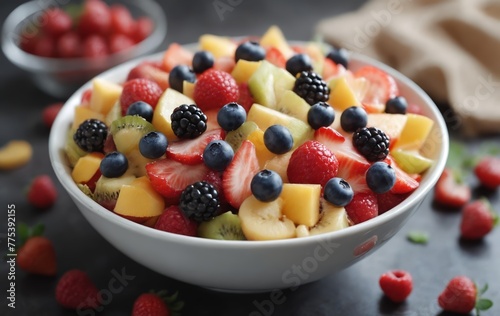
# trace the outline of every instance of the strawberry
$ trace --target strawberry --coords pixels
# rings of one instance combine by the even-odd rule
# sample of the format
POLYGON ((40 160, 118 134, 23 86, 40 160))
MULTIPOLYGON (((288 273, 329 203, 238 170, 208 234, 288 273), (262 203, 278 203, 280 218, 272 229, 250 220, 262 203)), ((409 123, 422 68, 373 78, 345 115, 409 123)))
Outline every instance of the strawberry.
POLYGON ((19 45, 21 49, 28 53, 33 54, 35 53, 35 47, 38 40, 38 34, 30 34, 33 32, 25 32, 27 31, 20 33, 20 40, 19 45))
POLYGON ((84 37, 97 34, 102 35, 107 35, 111 29, 111 13, 106 3, 100 0, 95 1, 93 0, 84 1, 83 10, 78 23, 78 32, 84 37))
POLYGON ((120 101, 122 109, 122 115, 125 115, 129 106, 133 103, 137 101, 143 101, 149 104, 154 108, 156 107, 157 103, 163 92, 160 86, 155 82, 148 79, 141 78, 128 81, 124 84, 122 93, 120 97, 120 101))
POLYGON ((76 32, 68 32, 59 37, 56 43, 56 53, 58 57, 65 58, 73 58, 80 57, 81 52, 82 48, 82 44, 80 38, 76 32))
POLYGON ((29 187, 27 195, 28 202, 33 206, 40 209, 46 209, 52 206, 55 202, 57 198, 58 193, 56 188, 50 176, 43 174, 35 177, 29 187))
POLYGON ((186 164, 191 165, 198 164, 203 162, 203 153, 206 147, 211 141, 223 139, 224 131, 220 128, 219 128, 204 133, 200 136, 194 139, 189 139, 173 142, 171 142, 167 148, 167 156, 173 160, 186 164))
POLYGON ((480 160, 474 168, 474 172, 476 176, 479 180, 481 184, 485 187, 489 189, 495 189, 500 186, 500 158, 491 156, 487 156, 480 159, 480 160))
POLYGON ((40 236, 36 236, 28 239, 17 251, 17 266, 28 273, 47 276, 53 276, 57 273, 56 254, 52 242, 47 238, 40 236))
POLYGON ((355 194, 352 200, 349 204, 344 207, 350 220, 355 224, 361 223, 377 216, 378 216, 378 211, 377 196, 372 192, 361 192, 355 194))
POLYGON ((266 54, 265 59, 266 60, 278 67, 284 69, 286 64, 286 59, 283 55, 280 50, 274 47, 269 47, 267 50, 266 54))
POLYGON ((109 53, 109 49, 107 44, 105 38, 99 35, 91 35, 84 39, 82 45, 83 47, 82 56, 86 58, 95 58, 107 56, 109 53))
POLYGON ((118 33, 110 36, 109 41, 109 50, 110 54, 116 53, 127 50, 135 45, 135 43, 131 38, 126 35, 118 33))
POLYGON ((180 209, 177 205, 173 205, 164 210, 164 212, 160 216, 154 227, 156 229, 177 234, 196 237, 197 235, 197 222, 189 219, 182 213, 180 209))
POLYGON ((476 299, 477 291, 475 284, 472 280, 465 276, 457 276, 450 280, 443 292, 439 295, 438 300, 439 306, 446 311, 451 312, 466 314, 470 313, 474 308, 476 303, 476 299))
POLYGON ((319 184, 323 187, 329 180, 337 175, 339 164, 335 154, 320 142, 313 140, 309 140, 295 149, 290 158, 287 170, 287 177, 291 183, 300 183, 319 184))
POLYGON ((195 84, 193 97, 195 102, 202 111, 213 109, 219 109, 223 106, 231 102, 237 102, 239 98, 239 88, 234 78, 228 73, 219 70, 209 69, 199 76, 195 84))
POLYGON ((247 114, 249 110, 252 105, 253 105, 254 101, 247 83, 240 83, 238 87, 239 87, 239 93, 238 104, 239 104, 246 110, 247 114))
POLYGON ((471 198, 471 191, 470 187, 466 184, 461 184, 456 181, 452 170, 448 168, 445 168, 438 181, 435 187, 434 198, 436 202, 445 206, 456 208, 464 206, 471 198))
POLYGON ((41 30, 46 34, 52 37, 58 37, 63 34, 71 30, 72 24, 72 20, 70 16, 66 12, 59 8, 51 8, 44 11, 41 19, 42 23, 41 30))
POLYGON ((369 192, 370 190, 367 185, 365 176, 366 172, 370 166, 369 162, 355 150, 350 139, 345 137, 333 128, 329 127, 323 127, 315 131, 314 139, 325 145, 328 148, 335 154, 339 164, 338 172, 337 176, 342 178, 348 182, 355 193, 360 192, 369 192))
POLYGON ((146 17, 141 17, 136 21, 135 26, 135 28, 132 36, 135 42, 138 43, 142 41, 148 37, 153 31, 154 25, 153 21, 150 18, 146 17))
POLYGON ((56 302, 63 307, 70 309, 80 309, 95 308, 99 307, 98 296, 98 290, 97 288, 87 274, 81 270, 73 269, 75 270, 70 270, 63 274, 57 283, 55 292, 56 302))
POLYGON ((49 105, 44 108, 42 114, 42 119, 45 126, 50 129, 56 117, 63 105, 63 103, 62 102, 58 102, 49 105))
POLYGON ((497 216, 491 211, 491 206, 487 200, 480 199, 469 203, 463 208, 460 229, 462 238, 468 240, 477 240, 481 239, 493 229, 497 216))
POLYGON ((235 59, 231 56, 221 56, 215 59, 213 68, 222 71, 229 73, 231 73, 234 68, 235 64, 235 59))
POLYGON ((250 184, 253 177, 260 169, 255 147, 253 143, 247 140, 245 140, 236 152, 231 162, 223 173, 222 178, 222 187, 224 195, 229 204, 235 208, 239 208, 241 204, 246 198, 252 194, 250 184))
POLYGON ((390 192, 394 194, 405 194, 410 193, 417 189, 420 185, 418 181, 410 175, 403 171, 399 167, 391 157, 388 157, 387 161, 392 167, 396 173, 396 182, 390 192))
POLYGON ((362 101, 363 105, 368 112, 382 112, 385 108, 385 104, 387 100, 396 96, 399 95, 399 92, 397 84, 393 77, 381 70, 373 66, 365 66, 355 71, 354 76, 358 78, 362 77, 366 79, 370 84, 366 93, 362 101))
POLYGON ((162 90, 166 90, 169 86, 169 75, 166 71, 162 70, 160 66, 153 62, 145 61, 136 66, 130 70, 129 75, 128 73, 127 81, 139 78, 143 78, 151 80, 155 82, 159 85, 162 90))
POLYGON ((183 190, 189 185, 195 182, 202 180, 209 170, 204 164, 192 165, 186 165, 168 158, 164 158, 146 164, 146 173, 152 185, 156 191, 165 197, 174 200, 174 201, 179 198, 183 190))
POLYGON ((411 292, 413 287, 412 276, 407 271, 401 270, 394 270, 382 274, 379 280, 379 284, 382 290, 387 297, 392 301, 396 303, 400 303, 404 301, 409 296, 411 292))
POLYGON ((193 53, 180 45, 176 43, 171 43, 163 55, 163 68, 168 72, 172 70, 176 66, 181 64, 191 66, 192 61, 193 57, 193 53))
POLYGON ((135 26, 135 22, 129 10, 124 6, 119 4, 115 4, 110 7, 111 28, 114 33, 123 34, 127 36, 131 36, 134 32, 135 26))
POLYGON ((134 303, 132 312, 132 316, 152 316, 150 315, 159 316, 169 316, 170 312, 167 304, 161 297, 154 293, 144 293, 137 298, 134 303))
POLYGON ((377 198, 378 210, 379 214, 382 214, 398 205, 406 199, 409 195, 409 193, 403 194, 396 194, 389 192, 382 194, 377 194, 377 198))
POLYGON ((221 214, 229 210, 229 206, 227 201, 224 195, 224 193, 222 185, 222 173, 217 171, 211 170, 205 175, 205 176, 202 181, 208 182, 209 183, 213 185, 218 192, 219 194, 219 199, 221 210, 221 214))

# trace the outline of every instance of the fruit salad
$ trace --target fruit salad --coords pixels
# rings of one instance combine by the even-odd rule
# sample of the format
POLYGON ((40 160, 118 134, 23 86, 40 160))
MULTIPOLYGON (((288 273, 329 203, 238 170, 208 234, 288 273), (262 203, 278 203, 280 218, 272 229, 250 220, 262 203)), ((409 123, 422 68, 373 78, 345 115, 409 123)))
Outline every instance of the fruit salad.
POLYGON ((207 34, 200 36, 197 50, 190 50, 176 43, 171 44, 160 58, 144 61, 132 68, 122 82, 113 82, 97 77, 92 82, 92 87, 83 94, 81 104, 75 107, 73 123, 68 131, 65 152, 72 171, 71 176, 80 189, 94 201, 115 214, 140 224, 172 233, 223 240, 269 240, 304 237, 335 231, 367 221, 395 207, 417 189, 422 176, 434 162, 420 151, 435 123, 423 114, 418 104, 409 104, 392 76, 373 66, 351 67, 348 52, 317 42, 294 45, 287 41, 278 27, 272 26, 262 36, 237 39, 207 34))

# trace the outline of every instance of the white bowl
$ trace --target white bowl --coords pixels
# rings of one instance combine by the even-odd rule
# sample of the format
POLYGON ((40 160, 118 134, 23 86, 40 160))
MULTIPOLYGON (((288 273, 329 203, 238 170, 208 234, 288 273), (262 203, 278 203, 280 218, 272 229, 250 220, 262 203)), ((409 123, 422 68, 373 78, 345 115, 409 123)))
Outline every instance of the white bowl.
MULTIPOLYGON (((58 178, 80 211, 93 227, 115 247, 134 260, 159 273, 178 280, 203 287, 232 292, 258 292, 293 287, 317 280, 350 266, 375 251, 399 231, 411 215, 415 213, 423 200, 436 183, 445 165, 448 153, 448 135, 444 120, 433 102, 417 85, 395 70, 372 59, 356 54, 351 54, 350 69, 369 64, 380 68, 395 78, 402 94, 411 102, 421 105, 426 115, 435 121, 435 126, 424 148, 426 154, 434 159, 435 163, 425 174, 418 189, 399 205, 391 210, 373 219, 342 230, 311 237, 271 241, 222 241, 183 236, 156 230, 125 219, 107 210, 86 196, 77 188, 70 175, 70 169, 63 153, 66 133, 72 121, 74 107, 78 105, 83 91, 90 87, 90 82, 78 90, 65 104, 52 127, 49 142, 49 150, 52 166, 58 178)), ((123 81, 129 69, 144 59, 161 59, 161 53, 125 63, 98 76, 117 82, 123 81)))

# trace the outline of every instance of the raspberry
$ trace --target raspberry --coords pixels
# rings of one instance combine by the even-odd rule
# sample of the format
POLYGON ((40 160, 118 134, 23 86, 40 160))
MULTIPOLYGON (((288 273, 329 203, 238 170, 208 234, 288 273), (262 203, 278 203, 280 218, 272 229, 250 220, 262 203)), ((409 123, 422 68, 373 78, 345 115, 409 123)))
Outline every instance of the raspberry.
POLYGON ((148 103, 154 108, 155 108, 158 101, 163 92, 159 85, 155 82, 144 78, 139 78, 128 81, 124 84, 122 93, 120 99, 122 110, 122 115, 125 115, 129 106, 133 103, 138 101, 142 101, 148 103))
POLYGON ((169 232, 193 237, 197 235, 197 223, 194 221, 187 218, 181 211, 177 205, 174 205, 167 208, 161 215, 156 223, 154 228, 160 230, 169 232))
POLYGON ((484 187, 491 189, 495 189, 500 186, 500 158, 487 156, 481 159, 474 169, 474 173, 484 187))
POLYGON ((387 297, 392 301, 396 303, 400 303, 404 301, 410 294, 412 290, 413 286, 412 279, 411 275, 407 271, 401 270, 394 270, 382 274, 379 280, 379 284, 382 290, 387 297))
POLYGON ((109 42, 109 49, 110 53, 117 53, 125 50, 130 48, 135 45, 134 41, 129 37, 123 34, 115 34, 110 37, 109 42))
POLYGON ((323 186, 327 183, 326 182, 337 175, 339 163, 335 155, 328 148, 318 141, 310 140, 301 145, 292 153, 287 170, 287 175, 290 183, 294 183, 319 184, 323 186))
POLYGON ((439 306, 446 311, 451 312, 467 314, 471 312, 474 308, 476 303, 476 298, 477 290, 475 285, 472 280, 465 276, 457 276, 452 279, 448 284, 441 294, 439 295, 438 300, 439 306))
POLYGON ((461 233, 462 238, 468 240, 478 240, 482 238, 486 235, 493 229, 495 221, 495 214, 491 211, 489 203, 486 201, 481 200, 477 200, 466 205, 463 209, 462 214, 462 218, 460 227, 461 233))
POLYGON ((355 194, 351 202, 344 207, 350 220, 355 224, 361 223, 377 216, 378 214, 378 209, 377 198, 375 194, 371 192, 362 192, 355 194))
POLYGON ((142 17, 138 19, 137 20, 135 24, 135 29, 132 36, 136 43, 138 43, 142 41, 148 37, 152 32, 154 27, 154 24, 150 18, 146 17, 142 17))
POLYGON ((237 84, 233 77, 228 73, 218 70, 212 69, 204 72, 198 79, 195 85, 194 92, 194 102, 204 111, 212 109, 219 109, 223 106, 229 103, 238 101, 239 97, 239 89, 237 84))
POLYGON ((108 55, 108 51, 109 49, 107 45, 106 41, 103 36, 97 35, 92 35, 83 40, 83 47, 83 54, 82 52, 83 57, 90 58, 102 57, 108 55))
POLYGON ((385 133, 377 128, 373 127, 365 127, 359 129, 354 133, 353 138, 353 144, 358 151, 369 161, 376 161, 385 159, 389 153, 389 149, 390 143, 389 139, 385 133))
POLYGON ((129 10, 124 6, 119 4, 115 4, 110 7, 111 23, 111 27, 114 33, 122 34, 125 35, 130 36, 133 34, 135 26, 135 22, 129 10))
POLYGON ((311 71, 302 71, 299 76, 296 80, 293 90, 296 93, 305 100, 308 104, 312 105, 321 101, 326 102, 329 98, 330 89, 324 80, 317 74, 311 71))
POLYGON ((189 218, 193 219, 198 222, 210 220, 218 214, 220 209, 220 204, 218 192, 212 184, 203 181, 199 181, 186 187, 184 191, 182 192, 179 206, 182 212, 189 218))
POLYGON ((90 1, 87 1, 84 3, 83 12, 80 18, 78 26, 78 30, 81 35, 85 37, 90 35, 95 34, 105 35, 109 33, 111 26, 111 14, 107 4, 102 1, 98 0, 94 0, 90 1))
POLYGON ((82 44, 80 39, 78 35, 74 32, 67 32, 60 37, 57 42, 57 48, 56 46, 57 56, 63 58, 75 58, 80 56, 82 44))
POLYGON ((174 109, 171 115, 171 126, 173 131, 176 136, 182 139, 192 139, 197 137, 201 135, 206 130, 207 126, 207 118, 205 114, 195 105, 188 105, 184 104, 174 109))
POLYGON ((27 198, 30 204, 39 209, 46 209, 52 206, 56 201, 58 193, 56 187, 53 182, 49 175, 40 175, 35 177, 29 187, 27 195, 27 198))
POLYGON ((43 24, 42 27, 43 32, 48 35, 53 37, 57 37, 67 32, 71 29, 72 25, 72 21, 70 16, 65 12, 59 8, 53 8, 46 10, 42 17, 43 24))

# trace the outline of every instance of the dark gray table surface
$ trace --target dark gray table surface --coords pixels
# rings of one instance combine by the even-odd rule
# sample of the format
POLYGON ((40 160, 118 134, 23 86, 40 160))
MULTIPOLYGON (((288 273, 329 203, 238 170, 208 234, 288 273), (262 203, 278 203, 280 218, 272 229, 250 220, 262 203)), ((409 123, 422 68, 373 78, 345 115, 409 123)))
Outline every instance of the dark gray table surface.
MULTIPOLYGON (((111 303, 104 308, 102 315, 129 315, 134 300, 139 294, 150 289, 165 289, 172 292, 178 291, 180 299, 186 303, 182 315, 394 315, 405 316, 444 315, 437 303, 437 297, 449 279, 459 274, 468 275, 480 284, 490 283, 489 297, 497 304, 483 315, 500 315, 500 229, 497 229, 482 242, 470 243, 460 241, 458 228, 460 219, 459 213, 442 210, 432 204, 432 193, 427 197, 420 209, 397 235, 376 252, 348 269, 311 284, 300 286, 296 291, 285 291, 280 303, 270 308, 270 293, 252 294, 228 294, 215 292, 180 282, 155 273, 126 257, 107 242, 87 223, 59 184, 59 197, 55 206, 47 212, 38 212, 28 205, 23 190, 34 175, 46 173, 55 178, 49 162, 47 148, 48 132, 41 123, 41 109, 49 103, 57 100, 39 91, 30 81, 28 75, 9 63, 2 53, 0 61, 0 146, 11 139, 26 139, 34 145, 34 157, 29 164, 17 170, 0 172, 0 196, 1 206, 0 233, 6 232, 6 207, 12 203, 16 205, 17 221, 32 224, 40 222, 46 225, 46 236, 54 241, 58 262, 58 276, 69 269, 78 268, 86 270, 99 288, 105 288, 112 277, 112 271, 126 269, 126 273, 136 277, 121 292, 113 295, 111 303), (414 276, 414 291, 405 303, 396 306, 384 298, 378 285, 378 276, 391 269, 405 269, 414 276), (408 242, 405 235, 412 230, 424 230, 431 235, 428 245, 419 245, 408 242)), ((189 43, 197 40, 202 33, 209 33, 230 35, 261 34, 272 24, 280 25, 288 39, 305 40, 312 38, 315 24, 320 19, 356 9, 363 1, 260 1, 221 1, 239 4, 220 18, 215 10, 213 1, 176 1, 162 2, 168 18, 168 34, 163 49, 171 42, 189 43)), ((3 258, 0 267, 0 315, 72 315, 76 313, 59 307, 54 298, 54 288, 58 278, 28 276, 18 268, 16 278, 16 310, 8 309, 6 297, 7 266, 3 258)), ((0 22, 22 1, 0 1, 0 22)), ((474 196, 488 195, 499 213, 500 197, 498 191, 490 193, 475 188, 474 196)), ((462 141, 471 150, 477 147, 485 138, 462 141)), ((7 249, 4 233, 0 239, 1 254, 7 249)), ((477 188, 477 182, 471 177, 471 184, 477 188)))

